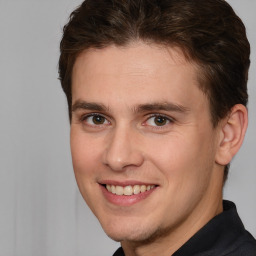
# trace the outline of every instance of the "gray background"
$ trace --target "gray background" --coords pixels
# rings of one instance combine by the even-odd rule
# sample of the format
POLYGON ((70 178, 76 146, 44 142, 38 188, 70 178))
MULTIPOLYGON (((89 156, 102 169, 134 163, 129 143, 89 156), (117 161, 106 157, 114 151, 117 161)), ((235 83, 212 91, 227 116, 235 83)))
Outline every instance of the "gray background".
MULTIPOLYGON (((61 256, 110 255, 119 245, 106 237, 95 218, 90 212, 79 194, 73 175, 69 146, 69 128, 66 101, 57 78, 58 46, 61 35, 61 28, 67 20, 69 13, 82 1, 72 0, 0 0, 0 140, 0 256, 61 256)), ((255 83, 256 63, 255 59, 256 49, 256 20, 255 16, 256 0, 230 0, 229 2, 245 22, 252 48, 249 88, 250 99, 249 108, 250 123, 246 138, 241 150, 232 163, 231 174, 225 188, 224 197, 235 201, 245 226, 256 237, 256 164, 255 160, 256 144, 256 88, 255 83)))

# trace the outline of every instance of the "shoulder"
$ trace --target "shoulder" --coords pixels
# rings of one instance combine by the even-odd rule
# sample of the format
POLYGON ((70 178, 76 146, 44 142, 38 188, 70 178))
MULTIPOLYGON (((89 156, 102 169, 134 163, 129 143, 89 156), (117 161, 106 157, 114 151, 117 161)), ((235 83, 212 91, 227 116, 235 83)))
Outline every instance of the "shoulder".
POLYGON ((232 248, 233 249, 226 253, 225 256, 256 256, 256 241, 252 235, 248 232, 246 231, 235 241, 234 242, 232 248))
POLYGON ((226 247, 226 250, 224 254, 223 252, 223 256, 256 256, 256 241, 254 237, 245 229, 243 224, 239 216, 238 215, 235 204, 229 201, 224 201, 223 204, 224 208, 226 211, 225 221, 230 222, 228 228, 229 226, 229 230, 228 232, 224 232, 225 236, 229 236, 228 242, 229 246, 226 247), (232 219, 232 221, 229 220, 232 219))

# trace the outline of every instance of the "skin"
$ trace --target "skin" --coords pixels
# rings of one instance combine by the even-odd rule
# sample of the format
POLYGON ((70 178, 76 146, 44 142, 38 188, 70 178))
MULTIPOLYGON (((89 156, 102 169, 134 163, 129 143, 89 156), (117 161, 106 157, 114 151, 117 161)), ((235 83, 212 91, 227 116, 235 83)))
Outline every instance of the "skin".
POLYGON ((232 152, 233 139, 237 137, 230 119, 242 123, 246 120, 244 108, 238 106, 233 113, 215 128, 212 126, 208 100, 199 87, 197 76, 198 70, 196 65, 186 60, 179 48, 168 48, 157 45, 137 42, 124 47, 110 46, 100 50, 91 49, 80 54, 75 63, 72 76, 72 100, 73 108, 71 124, 71 151, 76 180, 81 193, 90 208, 99 220, 106 233, 113 239, 121 242, 126 256, 139 255, 171 255, 213 217, 222 211, 223 166, 229 162, 240 146, 241 142, 237 140, 236 147, 232 152), (106 195, 105 183, 124 185, 147 184, 156 185, 146 198, 122 199, 112 202, 106 195))

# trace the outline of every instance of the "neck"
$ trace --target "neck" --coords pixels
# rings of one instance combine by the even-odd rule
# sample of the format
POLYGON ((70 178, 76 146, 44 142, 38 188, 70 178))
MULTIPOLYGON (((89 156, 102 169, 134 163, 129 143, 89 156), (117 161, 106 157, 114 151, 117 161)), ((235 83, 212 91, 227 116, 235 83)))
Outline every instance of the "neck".
POLYGON ((210 196, 214 195, 214 198, 209 199, 209 197, 204 197, 198 204, 191 215, 188 216, 183 222, 178 224, 170 229, 162 230, 158 233, 156 232, 155 236, 145 241, 125 241, 121 242, 121 244, 126 256, 155 256, 153 255, 170 256, 175 252, 184 244, 198 231, 210 221, 214 217, 219 214, 223 211, 222 202, 222 187, 216 197, 216 191, 210 196))

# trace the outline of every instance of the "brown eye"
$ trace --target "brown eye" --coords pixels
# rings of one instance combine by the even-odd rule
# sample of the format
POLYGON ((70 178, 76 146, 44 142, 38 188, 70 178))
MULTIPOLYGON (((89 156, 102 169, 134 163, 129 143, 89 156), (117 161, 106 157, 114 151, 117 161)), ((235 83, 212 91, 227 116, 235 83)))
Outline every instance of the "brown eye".
POLYGON ((149 118, 147 120, 145 124, 148 126, 156 127, 160 127, 168 125, 174 121, 170 118, 163 115, 158 114, 154 114, 156 115, 153 115, 149 118))
POLYGON ((82 121, 86 123, 91 126, 105 125, 110 123, 109 122, 104 116, 96 114, 91 114, 89 115, 88 115, 82 118, 82 121))
POLYGON ((162 116, 158 116, 154 118, 154 123, 158 126, 162 126, 166 124, 167 122, 167 118, 162 116))
POLYGON ((99 115, 96 115, 92 117, 92 122, 97 125, 100 125, 105 123, 106 119, 103 117, 99 115))

